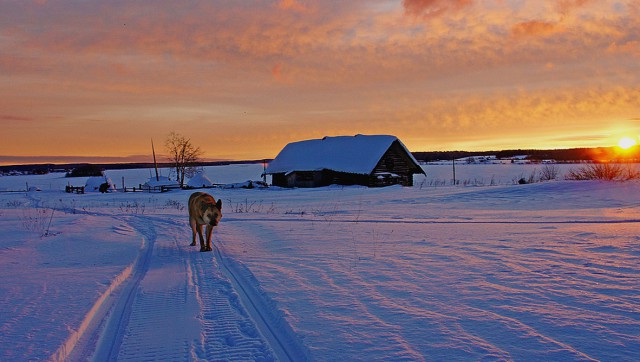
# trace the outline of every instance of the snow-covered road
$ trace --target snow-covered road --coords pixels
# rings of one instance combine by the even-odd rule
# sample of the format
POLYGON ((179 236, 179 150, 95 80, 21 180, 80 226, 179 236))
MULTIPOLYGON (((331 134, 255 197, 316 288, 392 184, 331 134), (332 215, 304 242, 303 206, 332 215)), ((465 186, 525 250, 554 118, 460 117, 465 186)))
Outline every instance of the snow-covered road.
POLYGON ((231 361, 264 360, 297 361, 306 360, 306 354, 291 336, 290 328, 282 318, 271 312, 263 298, 244 277, 241 268, 224 259, 218 247, 214 253, 200 253, 193 247, 188 246, 183 217, 172 218, 136 215, 121 219, 143 237, 139 255, 132 267, 131 275, 118 291, 111 294, 107 302, 99 301, 101 307, 111 309, 107 316, 97 313, 91 313, 93 329, 84 331, 77 346, 66 355, 66 350, 58 351, 54 359, 126 361, 193 360, 226 360, 231 361))

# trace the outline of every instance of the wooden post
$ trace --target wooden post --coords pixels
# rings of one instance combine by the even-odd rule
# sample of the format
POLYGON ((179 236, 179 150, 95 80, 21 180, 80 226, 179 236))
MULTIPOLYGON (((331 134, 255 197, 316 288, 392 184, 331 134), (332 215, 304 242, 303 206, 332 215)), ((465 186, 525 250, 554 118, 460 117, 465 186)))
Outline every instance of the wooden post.
POLYGON ((266 184, 267 181, 266 176, 266 167, 267 161, 265 158, 263 161, 263 175, 262 173, 263 178, 263 182, 266 184))
POLYGON ((454 155, 452 159, 453 173, 453 184, 455 187, 456 183, 456 179, 455 162, 455 157, 454 155))

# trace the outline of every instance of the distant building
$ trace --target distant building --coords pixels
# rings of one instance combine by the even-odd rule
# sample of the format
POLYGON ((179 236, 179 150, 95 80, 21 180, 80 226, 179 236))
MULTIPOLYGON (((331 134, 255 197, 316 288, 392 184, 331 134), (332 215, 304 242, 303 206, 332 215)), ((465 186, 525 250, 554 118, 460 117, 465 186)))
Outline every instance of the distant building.
POLYGON ((211 187, 213 186, 213 182, 205 175, 204 171, 203 171, 196 174, 188 181, 187 186, 189 188, 206 188, 211 187))
POLYGON ((457 159, 456 160, 456 161, 470 164, 489 164, 500 163, 496 156, 492 155, 488 156, 469 156, 457 159))
POLYGON ((89 177, 86 181, 84 191, 87 192, 108 192, 115 191, 116 189, 115 185, 112 180, 103 174, 102 176, 95 176, 89 177), (103 187, 101 190, 101 186, 103 187))
POLYGON ((372 187, 394 185, 413 186, 413 174, 424 174, 423 170, 413 156, 397 137, 389 135, 358 135, 348 136, 327 137, 290 143, 281 151, 265 170, 266 174, 272 175, 272 185, 283 187, 319 187, 333 184, 344 185, 362 185, 372 187))
POLYGON ((154 176, 149 178, 149 180, 140 186, 141 190, 152 192, 156 191, 161 192, 167 191, 171 189, 179 189, 180 185, 177 181, 171 180, 165 176, 160 176, 156 177, 154 176))

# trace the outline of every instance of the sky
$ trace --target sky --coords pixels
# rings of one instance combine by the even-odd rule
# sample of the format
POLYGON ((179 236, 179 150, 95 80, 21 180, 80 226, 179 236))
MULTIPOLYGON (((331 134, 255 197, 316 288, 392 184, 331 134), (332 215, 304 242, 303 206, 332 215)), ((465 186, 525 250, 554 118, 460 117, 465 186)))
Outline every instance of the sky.
POLYGON ((289 142, 326 136, 365 134, 393 134, 412 151, 539 149, 615 146, 621 137, 640 137, 640 0, 395 0, 338 1, 286 0, 256 1, 234 0, 112 0, 0 0, 0 163, 149 161, 152 138, 160 155, 169 132, 177 132, 202 149, 204 159, 242 160, 272 158, 289 142))

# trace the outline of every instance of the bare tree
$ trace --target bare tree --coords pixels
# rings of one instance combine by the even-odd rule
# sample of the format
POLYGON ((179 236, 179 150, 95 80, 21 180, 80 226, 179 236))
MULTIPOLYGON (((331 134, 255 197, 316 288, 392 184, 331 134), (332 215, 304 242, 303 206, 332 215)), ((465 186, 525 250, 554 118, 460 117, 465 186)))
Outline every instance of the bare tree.
POLYGON ((640 171, 633 166, 627 163, 626 167, 621 164, 609 163, 593 163, 578 168, 577 170, 571 169, 566 177, 568 180, 596 180, 619 181, 631 180, 636 179, 640 179, 640 171))
POLYGON ((165 146, 169 155, 169 159, 173 162, 176 173, 177 180, 182 188, 184 185, 185 175, 189 175, 193 173, 202 153, 201 149, 193 145, 190 140, 175 132, 171 132, 168 136, 165 142, 165 146))

